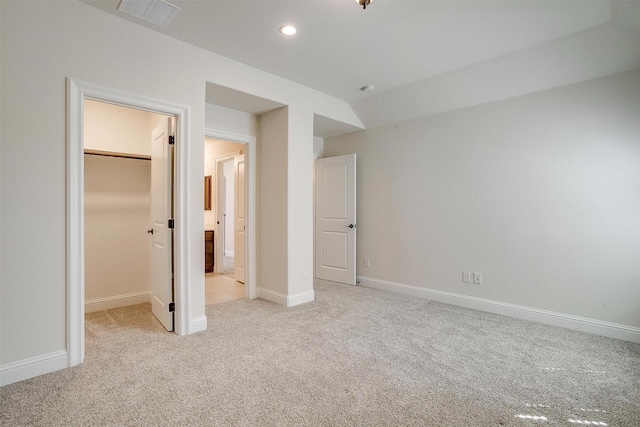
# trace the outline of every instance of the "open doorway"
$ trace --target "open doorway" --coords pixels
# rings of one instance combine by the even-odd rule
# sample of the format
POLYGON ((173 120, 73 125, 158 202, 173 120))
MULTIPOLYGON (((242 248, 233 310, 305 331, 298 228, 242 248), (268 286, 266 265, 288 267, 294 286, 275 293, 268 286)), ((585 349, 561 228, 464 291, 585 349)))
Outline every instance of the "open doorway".
MULTIPOLYGON (((205 194, 205 198, 212 199, 212 204, 204 203, 211 208, 205 210, 205 249, 213 252, 213 265, 207 264, 205 279, 205 304, 210 305, 235 299, 249 297, 245 284, 246 236, 245 230, 246 204, 245 158, 247 149, 246 144, 230 140, 215 138, 205 138, 205 177, 212 181, 210 188, 211 194, 205 194)), ((210 259, 209 252, 205 258, 210 259)))
POLYGON ((173 302, 173 235, 168 222, 173 216, 173 198, 171 192, 173 176, 173 148, 169 141, 175 127, 173 117, 128 107, 87 99, 84 103, 84 231, 85 313, 149 303, 150 311, 169 332, 174 330, 173 310, 170 306, 173 302))
POLYGON ((190 299, 187 285, 190 278, 190 271, 187 264, 187 249, 190 243, 188 225, 189 207, 182 195, 188 194, 188 175, 189 141, 187 128, 182 125, 188 118, 188 107, 138 95, 123 92, 102 86, 67 78, 68 137, 67 142, 67 273, 67 338, 68 368, 82 363, 84 356, 85 301, 84 252, 84 141, 83 130, 84 100, 89 99, 134 108, 175 118, 175 134, 170 140, 174 143, 175 163, 165 169, 174 173, 175 185, 172 192, 175 196, 175 217, 168 227, 173 226, 172 239, 174 243, 173 264, 174 301, 169 308, 173 309, 174 331, 180 335, 185 335, 206 329, 206 316, 191 319, 190 299))

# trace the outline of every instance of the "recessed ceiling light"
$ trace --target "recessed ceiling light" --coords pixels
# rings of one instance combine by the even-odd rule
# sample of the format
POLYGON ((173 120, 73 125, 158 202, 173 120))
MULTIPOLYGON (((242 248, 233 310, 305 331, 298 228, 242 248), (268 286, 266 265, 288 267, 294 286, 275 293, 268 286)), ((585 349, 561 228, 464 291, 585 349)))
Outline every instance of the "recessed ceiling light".
POLYGON ((283 34, 288 35, 293 35, 297 33, 297 29, 294 27, 290 25, 287 25, 280 27, 279 31, 283 34))
POLYGON ((373 85, 367 85, 360 88, 360 90, 364 92, 369 93, 373 92, 375 90, 375 86, 373 85))

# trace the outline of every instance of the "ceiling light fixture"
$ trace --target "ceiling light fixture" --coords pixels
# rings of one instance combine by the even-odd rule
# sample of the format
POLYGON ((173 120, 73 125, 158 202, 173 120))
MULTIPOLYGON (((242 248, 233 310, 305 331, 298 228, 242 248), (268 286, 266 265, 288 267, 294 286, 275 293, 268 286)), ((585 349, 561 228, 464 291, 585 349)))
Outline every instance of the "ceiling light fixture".
POLYGON ((365 9, 373 0, 356 0, 357 3, 365 9))
POLYGON ((288 36, 293 35, 297 33, 297 29, 294 27, 290 25, 285 25, 281 27, 280 27, 279 31, 283 34, 288 36))

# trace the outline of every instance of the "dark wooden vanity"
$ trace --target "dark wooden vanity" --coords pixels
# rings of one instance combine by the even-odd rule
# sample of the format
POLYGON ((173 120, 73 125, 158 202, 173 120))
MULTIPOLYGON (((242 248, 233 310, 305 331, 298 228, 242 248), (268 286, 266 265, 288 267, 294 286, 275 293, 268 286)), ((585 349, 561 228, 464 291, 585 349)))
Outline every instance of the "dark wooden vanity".
POLYGON ((214 273, 214 230, 206 230, 205 233, 205 273, 214 273))

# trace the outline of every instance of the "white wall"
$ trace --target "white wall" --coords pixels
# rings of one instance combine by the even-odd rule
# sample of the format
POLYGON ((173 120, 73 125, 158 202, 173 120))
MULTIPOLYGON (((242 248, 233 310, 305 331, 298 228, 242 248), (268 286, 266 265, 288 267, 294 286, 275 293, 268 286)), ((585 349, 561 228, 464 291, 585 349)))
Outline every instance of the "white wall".
POLYGON ((89 312, 149 301, 150 281, 150 238, 146 231, 150 225, 150 201, 151 169, 149 160, 120 158, 90 155, 86 154, 85 160, 85 312, 89 312))
POLYGON ((324 140, 326 157, 355 152, 358 156, 358 276, 572 315, 636 328, 640 327, 640 70, 507 100, 324 140), (463 270, 484 273, 484 284, 480 286, 461 282, 463 270), (362 267, 364 257, 370 258, 371 268, 362 267))
MULTIPOLYGON (((17 369, 21 378, 59 368, 65 361, 67 345, 67 256, 66 252, 67 226, 66 77, 188 107, 188 121, 183 124, 188 140, 180 142, 179 155, 186 167, 183 184, 189 194, 182 194, 183 209, 177 219, 177 232, 184 237, 186 265, 181 266, 188 300, 181 309, 189 316, 185 331, 197 330, 204 316, 204 279, 203 238, 204 218, 203 199, 205 107, 205 84, 210 82, 282 104, 304 108, 313 113, 354 126, 362 126, 348 104, 318 92, 220 56, 172 39, 79 2, 53 1, 49 2, 0 2, 2 48, 1 55, 1 164, 2 199, 0 252, 2 261, 0 323, 1 329, 0 369, 17 369), (180 60, 180 66, 167 67, 168 57, 180 60), (39 268, 33 268, 34 259, 39 268)), ((289 193, 261 185, 259 199, 269 200, 283 196, 290 212, 299 219, 311 212, 311 200, 289 193)), ((301 253, 312 252, 312 240, 293 239, 292 243, 303 246, 301 253)), ((307 137, 291 143, 312 145, 312 130, 307 137)), ((306 173, 294 172, 289 179, 307 179, 306 173)), ((282 148, 264 144, 261 154, 282 148)), ((287 258, 273 260, 281 268, 288 266, 287 258)), ((303 260, 311 270, 311 257, 303 260)), ((289 155, 303 154, 290 150, 289 155)), ((282 229, 285 237, 290 229, 282 229)))
POLYGON ((259 133, 259 119, 256 115, 219 106, 207 103, 205 106, 205 125, 207 129, 248 136, 258 137, 259 133))
POLYGON ((142 156, 151 156, 151 149, 149 127, 149 122, 153 113, 144 111, 86 99, 84 106, 84 150, 90 150, 119 153, 123 153, 142 156))
POLYGON ((265 194, 268 188, 272 189, 267 200, 263 195, 259 203, 259 217, 257 222, 258 232, 258 269, 260 273, 260 294, 264 294, 263 289, 281 295, 287 295, 287 276, 289 267, 288 246, 286 237, 287 227, 288 185, 286 172, 287 162, 288 113, 287 108, 282 108, 262 115, 260 121, 260 132, 263 140, 268 140, 273 150, 266 150, 264 144, 258 144, 259 169, 258 194, 265 194))
POLYGON ((307 242, 313 243, 313 227, 314 223, 313 202, 314 191, 313 187, 314 173, 313 150, 313 113, 305 108, 294 106, 288 108, 289 120, 287 151, 287 164, 285 170, 287 174, 288 201, 287 212, 287 226, 289 267, 288 272, 288 295, 304 300, 308 298, 313 301, 313 244, 307 246, 307 242))
POLYGON ((313 144, 313 158, 316 159, 324 157, 324 139, 320 137, 315 137, 314 135, 313 144))
POLYGON ((313 113, 304 108, 296 108, 291 106, 269 112, 260 116, 259 174, 258 188, 261 195, 259 202, 260 219, 259 220, 258 249, 261 256, 257 265, 261 274, 260 297, 289 306, 314 300, 313 281, 313 245, 306 244, 313 241, 313 113), (271 189, 269 197, 264 196, 267 189, 271 189))

